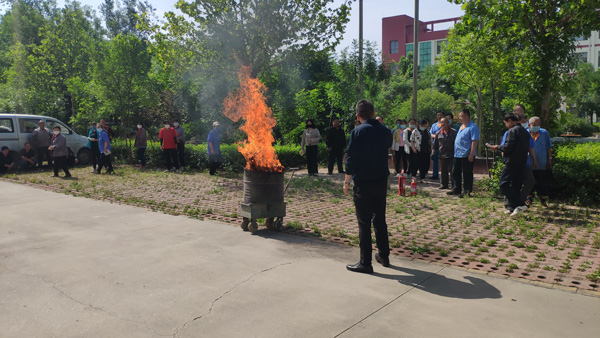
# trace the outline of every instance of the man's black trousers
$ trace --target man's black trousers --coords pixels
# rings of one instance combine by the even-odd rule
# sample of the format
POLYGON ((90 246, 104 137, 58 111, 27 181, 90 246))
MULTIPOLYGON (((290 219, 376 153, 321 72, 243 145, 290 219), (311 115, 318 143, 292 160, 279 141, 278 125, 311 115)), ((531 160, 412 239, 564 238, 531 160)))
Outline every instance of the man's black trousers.
POLYGON ((389 257, 389 243, 387 227, 385 216, 386 208, 386 197, 388 185, 388 178, 379 180, 361 183, 354 186, 354 193, 353 197, 355 205, 359 228, 360 252, 360 262, 364 265, 372 265, 372 259, 371 223, 373 225, 377 245, 380 255, 385 259, 389 257))
POLYGON ((511 211, 515 209, 516 207, 525 205, 523 201, 520 198, 520 192, 522 184, 522 175, 523 169, 513 170, 505 166, 501 174, 499 184, 501 190, 505 196, 510 206, 511 211))
POLYGON ((344 150, 343 148, 335 149, 337 148, 331 148, 333 149, 329 152, 328 165, 328 172, 329 174, 333 173, 334 165, 335 161, 336 163, 337 161, 338 173, 344 173, 342 158, 343 160, 344 150))

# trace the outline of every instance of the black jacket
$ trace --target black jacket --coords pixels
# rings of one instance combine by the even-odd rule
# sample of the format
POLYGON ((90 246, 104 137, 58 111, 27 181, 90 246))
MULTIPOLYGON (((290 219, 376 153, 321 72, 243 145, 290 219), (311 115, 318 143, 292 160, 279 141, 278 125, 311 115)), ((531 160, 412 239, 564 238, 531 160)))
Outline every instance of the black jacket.
POLYGON ((505 144, 498 146, 498 150, 503 152, 503 161, 507 169, 516 172, 521 172, 524 168, 527 162, 527 156, 529 149, 529 145, 530 135, 525 128, 524 128, 519 124, 517 124, 507 132, 505 144))
POLYGON ((341 127, 338 129, 331 127, 331 128, 327 130, 326 137, 326 143, 327 147, 336 150, 344 149, 346 145, 346 137, 345 133, 341 127))
POLYGON ((351 175, 356 185, 367 184, 370 182, 385 179, 389 176, 388 161, 388 150, 392 144, 392 135, 390 130, 374 119, 369 119, 354 129, 351 134, 346 155, 346 174, 351 175))

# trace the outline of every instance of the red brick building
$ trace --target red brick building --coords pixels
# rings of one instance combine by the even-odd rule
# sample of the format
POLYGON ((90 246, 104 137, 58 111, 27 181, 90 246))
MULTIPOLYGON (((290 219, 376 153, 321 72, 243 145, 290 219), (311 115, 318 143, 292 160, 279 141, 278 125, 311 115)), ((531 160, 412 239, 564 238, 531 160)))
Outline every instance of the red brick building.
MULTIPOLYGON (((387 17, 382 19, 382 53, 383 59, 386 64, 393 61, 397 62, 401 56, 405 56, 414 50, 414 38, 413 36, 414 18, 406 15, 398 15, 400 16, 387 17)), ((459 17, 427 22, 419 21, 419 31, 418 35, 419 45, 419 66, 424 67, 428 65, 434 64, 436 59, 441 52, 442 46, 446 41, 448 34, 448 29, 435 30, 435 25, 451 23, 455 23, 462 18, 459 17)))

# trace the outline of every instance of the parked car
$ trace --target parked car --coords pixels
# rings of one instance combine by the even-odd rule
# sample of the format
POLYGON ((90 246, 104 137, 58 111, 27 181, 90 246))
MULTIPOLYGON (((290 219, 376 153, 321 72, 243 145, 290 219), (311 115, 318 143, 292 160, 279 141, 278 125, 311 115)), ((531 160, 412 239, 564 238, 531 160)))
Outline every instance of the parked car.
POLYGON ((59 126, 63 135, 67 140, 67 144, 77 156, 80 164, 88 164, 91 159, 91 149, 87 147, 88 141, 87 136, 83 136, 78 134, 68 127, 62 122, 54 118, 36 115, 16 114, 0 114, 0 146, 7 146, 14 151, 18 151, 23 148, 26 142, 30 142, 31 134, 38 126, 38 122, 41 120, 45 122, 46 128, 51 134, 54 126, 59 126))

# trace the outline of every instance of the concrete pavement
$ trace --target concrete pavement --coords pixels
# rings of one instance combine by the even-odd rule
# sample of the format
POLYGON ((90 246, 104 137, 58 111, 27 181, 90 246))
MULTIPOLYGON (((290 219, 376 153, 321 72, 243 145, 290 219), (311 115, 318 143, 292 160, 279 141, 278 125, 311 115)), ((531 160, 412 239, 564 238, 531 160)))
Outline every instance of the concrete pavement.
POLYGON ((451 268, 391 257, 392 268, 384 268, 375 263, 374 276, 347 272, 344 264, 357 262, 359 249, 262 229, 253 235, 233 225, 161 214, 138 208, 54 193, 0 180, 0 337, 391 337, 595 337, 600 331, 600 299, 472 273, 451 268))

